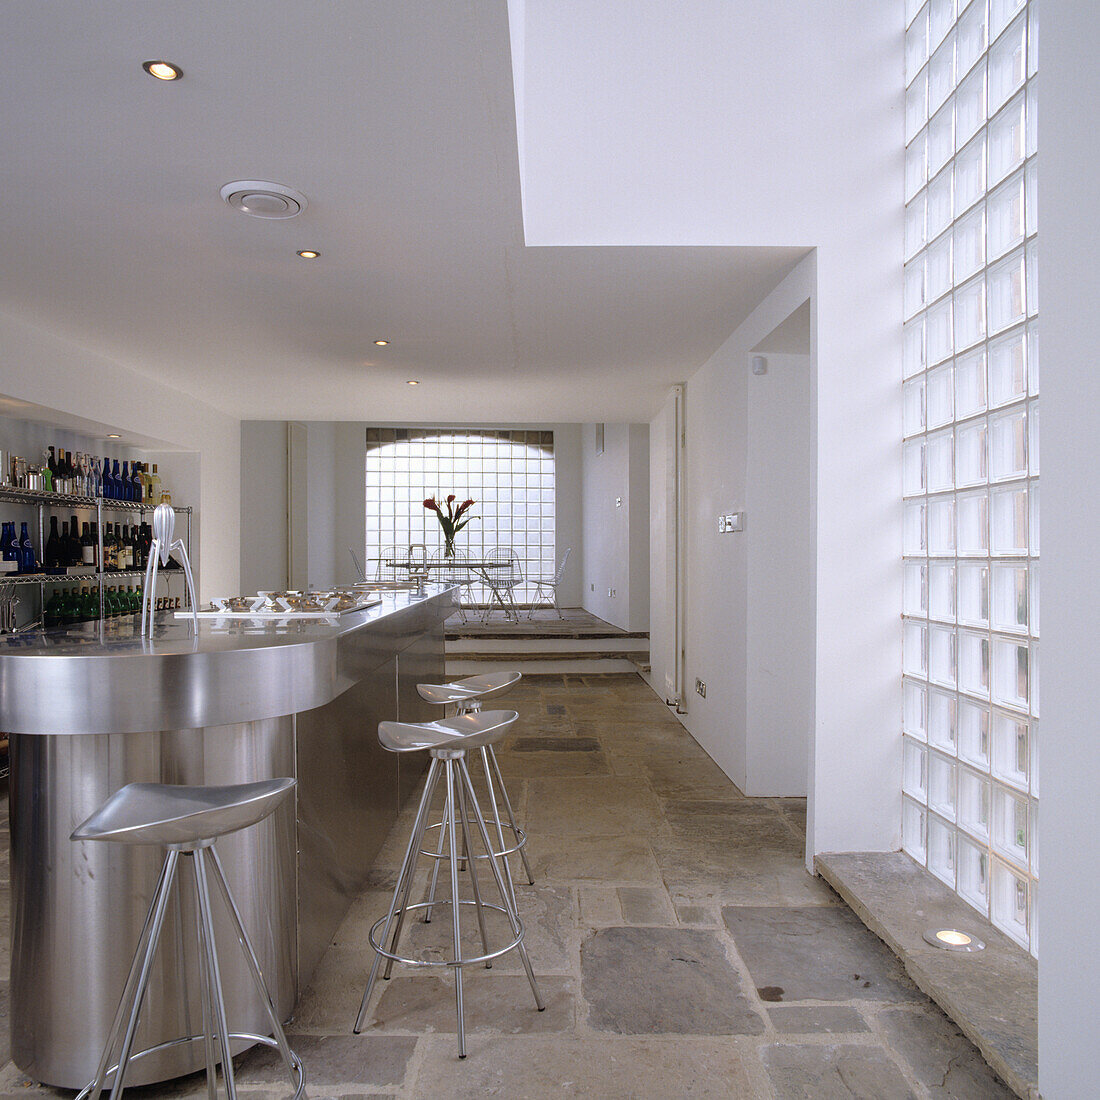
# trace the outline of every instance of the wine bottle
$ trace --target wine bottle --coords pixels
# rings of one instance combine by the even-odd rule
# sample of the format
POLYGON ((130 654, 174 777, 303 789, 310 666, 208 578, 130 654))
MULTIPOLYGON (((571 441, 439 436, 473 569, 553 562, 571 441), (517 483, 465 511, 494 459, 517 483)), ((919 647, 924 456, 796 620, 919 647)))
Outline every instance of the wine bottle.
POLYGON ((96 521, 91 521, 90 526, 90 534, 92 546, 93 563, 98 571, 100 564, 99 535, 96 521))
POLYGON ((52 483, 56 485, 57 475, 57 465, 55 455, 55 451, 53 446, 48 446, 48 452, 47 469, 49 470, 52 483))
POLYGON ((81 618, 81 609, 78 589, 66 589, 63 596, 62 615, 63 625, 77 624, 81 618))
POLYGON ((70 452, 62 450, 61 474, 62 492, 67 495, 71 494, 73 490, 72 480, 73 474, 70 452))
POLYGON ((137 569, 144 569, 147 563, 142 554, 142 542, 139 533, 139 529, 136 523, 131 530, 131 536, 132 568, 137 569))
POLYGON ((81 548, 81 564, 95 566, 95 548, 90 529, 90 522, 84 522, 82 526, 82 531, 80 540, 81 548))
POLYGON ((133 462, 131 467, 132 471, 133 494, 132 498, 135 502, 139 503, 143 502, 144 496, 143 481, 141 471, 141 463, 137 462, 133 462))
POLYGON ((50 516, 50 532, 43 553, 43 563, 46 568, 54 568, 64 564, 62 559, 63 545, 58 530, 58 516, 50 516))
POLYGON ((66 549, 67 560, 66 564, 75 566, 81 564, 82 560, 82 551, 80 538, 78 534, 78 520, 76 515, 71 515, 69 526, 69 537, 66 549))
POLYGON ((131 544, 128 525, 124 525, 122 529, 122 533, 120 537, 120 569, 125 571, 132 569, 133 565, 131 544))
POLYGON ((121 472, 119 476, 120 482, 120 499, 127 501, 132 501, 132 483, 129 471, 129 464, 127 460, 123 460, 121 472))
POLYGON ((161 480, 158 474, 158 467, 157 463, 152 463, 152 473, 150 477, 150 486, 149 503, 155 506, 161 502, 160 498, 161 494, 161 480))

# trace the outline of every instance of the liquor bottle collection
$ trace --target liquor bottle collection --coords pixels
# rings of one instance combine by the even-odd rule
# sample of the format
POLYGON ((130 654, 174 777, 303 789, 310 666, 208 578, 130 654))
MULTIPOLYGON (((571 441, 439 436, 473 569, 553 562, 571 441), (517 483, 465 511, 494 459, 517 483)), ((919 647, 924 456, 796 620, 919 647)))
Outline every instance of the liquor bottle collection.
POLYGON ((155 504, 163 502, 163 493, 157 465, 133 460, 102 458, 83 452, 72 452, 60 447, 49 446, 43 454, 43 460, 39 465, 16 455, 5 461, 0 472, 0 485, 11 485, 17 488, 70 496, 155 504))

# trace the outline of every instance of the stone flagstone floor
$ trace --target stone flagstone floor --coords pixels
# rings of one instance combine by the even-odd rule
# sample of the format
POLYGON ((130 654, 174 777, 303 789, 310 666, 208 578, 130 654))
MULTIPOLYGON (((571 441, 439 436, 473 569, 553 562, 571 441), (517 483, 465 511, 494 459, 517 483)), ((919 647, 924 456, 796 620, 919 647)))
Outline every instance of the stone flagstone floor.
MULTIPOLYGON (((529 950, 548 1008, 538 1013, 515 952, 466 974, 467 1060, 456 1057, 453 984, 438 972, 399 967, 375 990, 363 1035, 350 1034, 369 968, 368 928, 385 911, 411 824, 412 806, 402 816, 377 861, 371 887, 353 905, 302 1000, 288 1034, 308 1069, 310 1096, 345 1100, 587 1097, 602 1100, 752 1097, 811 1100, 1009 1097, 974 1048, 908 979, 890 951, 858 921, 827 886, 803 870, 805 800, 743 797, 636 675, 527 677, 501 703, 522 715, 499 759, 519 816, 527 826, 536 886, 517 885, 529 950)), ((278 1064, 263 1050, 239 1058, 238 1084, 243 1098, 286 1096, 278 1064)), ((408 941, 427 958, 449 947, 450 923, 444 909, 430 925, 414 923, 408 941)), ((68 1095, 30 1083, 9 1062, 0 1075, 2 1096, 68 1095)), ((205 1096, 202 1075, 133 1095, 205 1096)))

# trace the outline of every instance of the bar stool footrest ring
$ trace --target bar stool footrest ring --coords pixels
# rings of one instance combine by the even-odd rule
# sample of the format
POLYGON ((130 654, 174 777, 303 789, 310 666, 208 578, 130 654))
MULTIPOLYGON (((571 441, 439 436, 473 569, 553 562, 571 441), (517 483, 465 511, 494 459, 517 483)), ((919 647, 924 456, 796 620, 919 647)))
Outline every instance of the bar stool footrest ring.
MULTIPOLYGON (((204 1042, 205 1036, 200 1034, 168 1040, 130 1055, 129 1062, 133 1063, 143 1057, 185 1044, 204 1042)), ((297 1084, 291 1100, 301 1100, 305 1096, 306 1076, 304 1067, 296 1053, 291 1049, 290 1054, 297 1084)), ((273 1037, 249 1033, 229 1033, 229 1041, 248 1041, 251 1045, 260 1044, 279 1050, 278 1043, 273 1037)), ((119 1068, 117 1063, 108 1069, 104 1086, 104 1092, 110 1087, 112 1078, 119 1068)), ((95 1081, 92 1081, 77 1094, 74 1100, 87 1100, 95 1081)), ((201 1067, 193 1072, 202 1072, 201 1067)))
MULTIPOLYGON (((498 822, 494 817, 486 816, 485 823, 490 832, 491 839, 496 840, 495 831, 499 828, 505 832, 514 834, 514 843, 501 849, 493 848, 493 856, 497 858, 515 853, 525 846, 527 839, 526 831, 518 826, 513 827, 509 822, 498 822)), ((441 852, 422 847, 418 855, 440 860, 450 860, 450 853, 446 851, 441 852)), ((443 821, 427 825, 425 829, 425 835, 433 830, 438 830, 443 827, 443 821)), ((472 858, 483 860, 489 857, 482 851, 472 856, 472 858)), ((457 857, 462 860, 471 858, 470 853, 457 857)))
MULTIPOLYGON (((439 967, 462 968, 479 964, 498 958, 522 943, 525 930, 522 921, 516 916, 518 933, 512 941, 498 950, 460 959, 428 960, 414 958, 389 951, 382 947, 378 938, 379 931, 386 923, 387 917, 382 917, 372 925, 368 938, 373 949, 382 957, 414 967, 439 967)), ((416 903, 394 911, 393 918, 419 910, 450 907, 452 903, 450 899, 438 900, 431 902, 416 903)), ((494 910, 508 916, 508 911, 504 906, 482 902, 482 909, 494 910)), ((459 899, 460 906, 477 906, 476 901, 468 899, 459 899)))

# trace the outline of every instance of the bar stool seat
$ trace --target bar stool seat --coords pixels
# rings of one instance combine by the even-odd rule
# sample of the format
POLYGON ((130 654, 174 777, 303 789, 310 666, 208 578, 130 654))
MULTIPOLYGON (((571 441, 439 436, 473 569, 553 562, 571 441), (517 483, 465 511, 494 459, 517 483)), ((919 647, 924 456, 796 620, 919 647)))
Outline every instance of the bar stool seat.
MULTIPOLYGON (((495 852, 502 857, 506 882, 515 903, 514 882, 507 856, 518 852, 529 885, 534 885, 533 873, 525 852, 526 832, 519 827, 492 744, 479 748, 491 813, 486 819, 496 833, 498 842, 495 852), (508 821, 502 821, 497 802, 494 777, 499 789, 508 821), (506 829, 511 836, 508 842, 504 836, 506 829)), ((417 684, 418 693, 425 701, 440 706, 454 705, 458 714, 478 712, 485 697, 503 691, 520 680, 522 675, 519 671, 500 671, 475 675, 445 684, 417 684)), ((424 853, 439 858, 450 807, 447 802, 441 822, 430 827, 440 829, 440 838, 436 853, 424 853)), ((434 899, 439 866, 438 861, 432 875, 429 903, 434 899)), ((424 920, 430 923, 432 911, 430 903, 424 913, 424 920)))
POLYGON ((388 912, 370 930, 369 937, 375 956, 354 1028, 356 1035, 363 1029, 369 1000, 384 958, 384 978, 389 979, 395 961, 418 967, 442 966, 453 969, 455 978, 459 1058, 466 1057, 462 968, 483 963, 488 967, 493 959, 513 949, 519 952, 539 1012, 545 1008, 524 943, 524 928, 516 908, 514 895, 498 862, 504 860, 495 850, 473 786, 466 760, 469 750, 488 747, 499 741, 519 716, 515 711, 476 711, 426 723, 381 722, 378 728, 379 741, 386 750, 397 753, 430 751, 431 761, 411 834, 388 912), (407 913, 430 909, 435 905, 452 908, 452 957, 426 960, 398 953, 398 945, 407 913), (418 859, 423 855, 436 859, 436 870, 445 858, 450 866, 451 899, 437 902, 434 898, 434 875, 431 898, 426 902, 409 904, 418 859), (432 799, 442 773, 449 813, 445 814, 438 853, 421 850, 432 799), (471 844, 471 827, 475 825, 483 854, 501 898, 501 905, 483 902, 477 872, 479 860, 471 844), (483 951, 477 955, 464 955, 461 937, 461 909, 471 905, 476 911, 483 951), (490 947, 485 918, 485 909, 504 913, 512 936, 507 944, 490 947), (470 881, 472 901, 459 896, 459 865, 463 862, 470 881), (448 841, 447 852, 443 851, 444 832, 448 841), (459 830, 463 841, 459 849, 459 830))
POLYGON ((136 782, 120 789, 71 833, 71 840, 161 846, 168 851, 95 1078, 76 1098, 97 1100, 112 1074, 111 1098, 122 1095, 130 1062, 175 1046, 204 1041, 208 1094, 211 1100, 217 1096, 215 1042, 219 1045, 226 1096, 236 1099, 231 1046, 233 1039, 277 1048, 295 1088, 294 1098, 304 1097, 306 1080, 301 1060, 290 1049, 254 951, 230 891, 214 844, 217 837, 255 825, 273 812, 287 798, 297 781, 289 777, 229 786, 185 786, 136 782), (193 860, 203 1034, 171 1039, 134 1054, 133 1044, 181 855, 193 860), (210 896, 209 879, 213 879, 244 954, 253 983, 271 1026, 272 1036, 228 1031, 210 896))
POLYGON ((150 783, 132 783, 120 789, 72 833, 72 840, 100 840, 139 845, 159 845, 212 844, 216 837, 257 824, 274 811, 295 784, 295 779, 282 778, 229 786, 184 786, 150 783))

